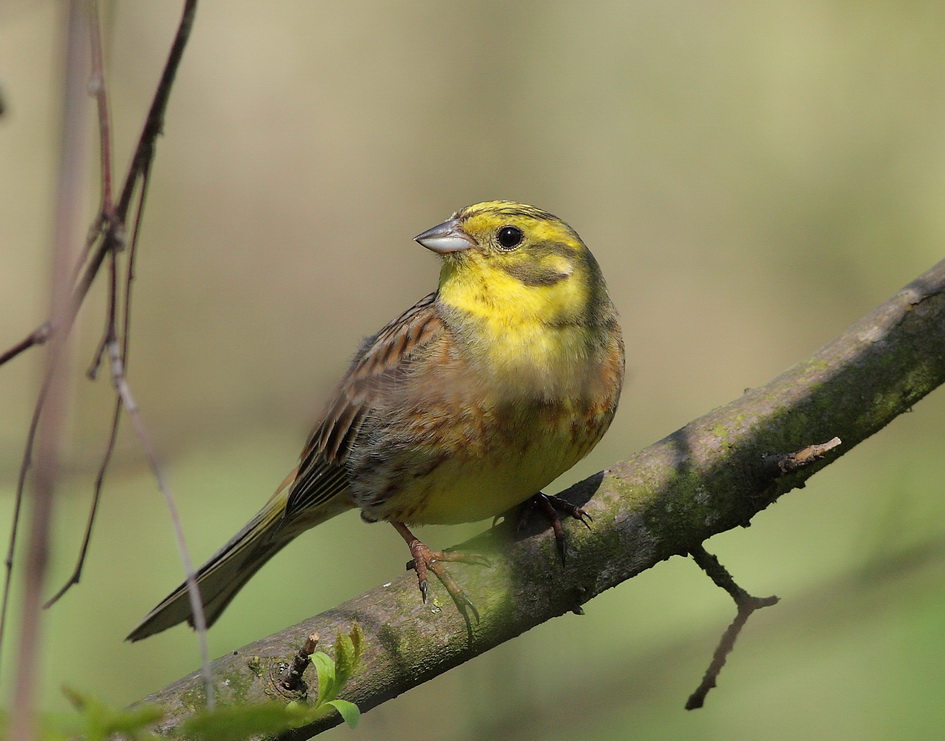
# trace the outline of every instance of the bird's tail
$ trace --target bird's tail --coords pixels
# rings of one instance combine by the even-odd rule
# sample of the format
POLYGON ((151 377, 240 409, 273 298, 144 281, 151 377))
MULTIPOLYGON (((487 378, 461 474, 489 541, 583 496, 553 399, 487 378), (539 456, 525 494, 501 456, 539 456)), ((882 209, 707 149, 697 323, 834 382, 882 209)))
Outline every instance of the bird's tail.
MULTIPOLYGON (((196 578, 200 593, 207 627, 213 624, 238 592, 259 569, 302 531, 328 520, 353 506, 344 498, 337 496, 306 512, 304 522, 284 521, 287 497, 286 490, 296 475, 294 471, 260 511, 232 538, 197 571, 196 578)), ((136 641, 157 633, 186 620, 193 628, 194 618, 186 582, 178 587, 151 611, 127 637, 128 641, 136 641)))

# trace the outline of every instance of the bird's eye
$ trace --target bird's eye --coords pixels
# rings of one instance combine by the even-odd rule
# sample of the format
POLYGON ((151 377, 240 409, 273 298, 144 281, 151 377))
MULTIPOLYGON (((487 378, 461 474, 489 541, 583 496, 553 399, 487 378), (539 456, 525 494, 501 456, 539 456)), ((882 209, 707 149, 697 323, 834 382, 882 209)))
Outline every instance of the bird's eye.
POLYGON ((497 240, 499 245, 506 250, 511 250, 517 247, 522 241, 524 236, 522 232, 519 228, 512 226, 504 226, 497 231, 497 240))

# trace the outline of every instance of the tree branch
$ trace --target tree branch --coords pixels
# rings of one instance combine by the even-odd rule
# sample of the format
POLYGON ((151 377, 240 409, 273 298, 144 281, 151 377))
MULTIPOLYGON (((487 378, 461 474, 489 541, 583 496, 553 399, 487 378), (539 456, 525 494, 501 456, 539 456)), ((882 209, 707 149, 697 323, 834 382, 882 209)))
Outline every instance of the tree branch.
MULTIPOLYGON (((595 596, 674 555, 686 554, 710 536, 749 523, 754 515, 906 411, 945 380, 945 260, 928 271, 809 358, 767 384, 698 419, 646 449, 568 489, 562 496, 591 513, 594 529, 569 528, 571 559, 562 571, 552 537, 535 527, 513 542, 507 528, 489 530, 460 547, 489 556, 492 567, 454 565, 452 569, 482 614, 479 624, 466 625, 445 594, 434 591, 434 606, 423 607, 417 597, 415 580, 408 574, 328 611, 216 660, 211 666, 222 703, 253 703, 271 699, 298 700, 301 694, 283 688, 283 673, 308 635, 334 636, 357 621, 365 633, 363 663, 340 694, 367 710, 551 618, 576 609, 595 596), (838 436, 843 444, 817 454, 824 458, 800 467, 779 465, 795 452, 838 436)), ((145 699, 169 708, 161 730, 173 728, 199 707, 203 689, 196 672, 145 699)), ((293 731, 289 738, 306 738, 341 721, 336 715, 293 731)), ((314 671, 304 676, 311 693, 315 689, 314 671)))

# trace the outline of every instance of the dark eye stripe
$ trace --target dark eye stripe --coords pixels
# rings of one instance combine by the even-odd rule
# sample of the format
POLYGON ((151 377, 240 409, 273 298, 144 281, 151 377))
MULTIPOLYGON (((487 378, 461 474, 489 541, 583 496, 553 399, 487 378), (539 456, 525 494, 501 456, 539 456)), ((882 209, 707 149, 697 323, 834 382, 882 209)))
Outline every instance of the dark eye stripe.
POLYGON ((539 253, 550 254, 563 256, 569 258, 573 258, 580 253, 580 250, 563 242, 548 242, 540 245, 536 245, 534 252, 539 253))
POLYGON ((501 265, 502 269, 508 274, 520 281, 527 286, 551 286, 569 277, 570 274, 551 269, 544 269, 528 265, 501 265))

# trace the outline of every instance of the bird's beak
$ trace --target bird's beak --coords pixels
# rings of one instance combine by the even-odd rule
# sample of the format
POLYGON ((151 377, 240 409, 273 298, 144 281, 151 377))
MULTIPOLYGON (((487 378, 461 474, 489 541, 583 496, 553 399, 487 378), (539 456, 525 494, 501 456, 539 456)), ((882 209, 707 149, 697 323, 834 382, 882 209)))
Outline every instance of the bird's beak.
POLYGON ((414 240, 423 246, 441 255, 462 251, 473 247, 475 243, 469 236, 462 231, 458 219, 453 218, 417 235, 414 240))

